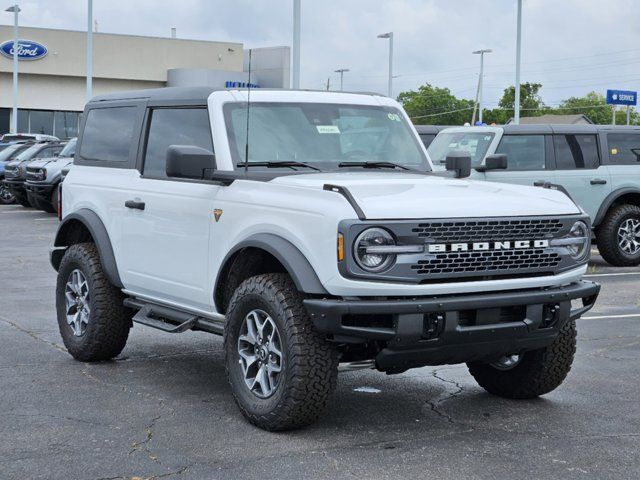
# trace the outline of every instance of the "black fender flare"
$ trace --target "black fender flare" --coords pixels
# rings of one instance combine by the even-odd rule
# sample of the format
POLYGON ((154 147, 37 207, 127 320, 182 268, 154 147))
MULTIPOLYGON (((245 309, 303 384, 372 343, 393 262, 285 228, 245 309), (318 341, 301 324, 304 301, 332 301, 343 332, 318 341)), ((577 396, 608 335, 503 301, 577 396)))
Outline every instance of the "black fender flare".
POLYGON ((235 254, 244 249, 249 248, 257 248, 265 251, 273 256, 282 264, 289 275, 292 279, 298 291, 310 294, 322 294, 327 295, 328 293, 320 281, 315 271, 307 259, 297 247, 284 238, 274 234, 264 233, 253 235, 234 246, 226 255, 220 266, 216 279, 214 292, 218 291, 221 280, 220 275, 225 269, 228 262, 235 254))
POLYGON ((640 195, 640 189, 632 187, 624 187, 611 192, 603 201, 592 223, 593 227, 598 226, 602 221, 607 212, 611 206, 616 200, 622 196, 627 194, 632 193, 640 195))
POLYGON ((54 243, 54 247, 51 252, 51 263, 54 269, 58 269, 66 248, 73 244, 68 239, 70 225, 74 222, 79 222, 85 226, 91 235, 98 251, 100 258, 103 271, 111 284, 119 288, 123 287, 119 274, 111 242, 107 230, 99 216, 90 209, 84 208, 65 216, 57 231, 54 243))

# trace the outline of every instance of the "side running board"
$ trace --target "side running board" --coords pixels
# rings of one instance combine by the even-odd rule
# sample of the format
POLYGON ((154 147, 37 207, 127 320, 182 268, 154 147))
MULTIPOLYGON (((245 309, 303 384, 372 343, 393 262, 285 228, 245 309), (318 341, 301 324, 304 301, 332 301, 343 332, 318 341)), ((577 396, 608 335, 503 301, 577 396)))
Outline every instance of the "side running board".
POLYGON ((138 310, 132 319, 134 322, 170 333, 181 333, 188 330, 203 331, 215 334, 222 335, 224 331, 224 322, 209 319, 169 307, 148 302, 137 299, 128 298, 124 300, 124 306, 138 310))

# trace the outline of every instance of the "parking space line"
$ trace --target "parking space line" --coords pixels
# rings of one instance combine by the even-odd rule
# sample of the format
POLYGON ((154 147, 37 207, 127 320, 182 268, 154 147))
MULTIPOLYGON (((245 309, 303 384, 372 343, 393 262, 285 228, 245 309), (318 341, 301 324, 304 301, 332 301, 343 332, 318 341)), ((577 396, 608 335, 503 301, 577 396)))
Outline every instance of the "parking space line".
POLYGON ((22 213, 40 214, 44 213, 38 210, 30 210, 24 209, 22 210, 16 210, 4 211, 0 211, 0 214, 7 214, 22 213))
POLYGON ((619 272, 615 273, 611 273, 595 274, 590 274, 584 275, 584 278, 600 277, 613 276, 621 276, 636 275, 640 275, 640 272, 619 272))
POLYGON ((628 314, 610 315, 588 316, 582 317, 582 319, 608 319, 623 318, 627 318, 640 317, 640 313, 636 313, 638 314, 628 314))

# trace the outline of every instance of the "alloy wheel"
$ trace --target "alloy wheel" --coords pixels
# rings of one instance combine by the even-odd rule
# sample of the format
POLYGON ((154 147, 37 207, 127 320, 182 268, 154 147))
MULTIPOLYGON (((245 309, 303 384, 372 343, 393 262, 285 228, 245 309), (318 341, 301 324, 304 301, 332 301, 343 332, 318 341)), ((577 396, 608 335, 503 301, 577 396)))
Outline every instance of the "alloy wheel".
POLYGON ((501 358, 497 361, 490 365, 499 370, 509 370, 513 368, 519 364, 521 360, 521 355, 509 355, 501 358))
POLYGON ((247 388, 259 398, 268 398, 277 390, 283 370, 283 360, 282 345, 278 329, 273 319, 263 310, 256 309, 249 312, 246 316, 241 327, 237 346, 239 361, 247 388))
POLYGON ((623 222, 618 229, 617 237, 619 246, 623 252, 630 255, 634 255, 640 252, 640 219, 634 218, 629 218, 623 222))
POLYGON ((86 278, 81 270, 75 269, 69 275, 65 288, 66 314, 67 322, 76 337, 81 337, 85 332, 89 321, 90 311, 90 295, 89 286, 86 278))

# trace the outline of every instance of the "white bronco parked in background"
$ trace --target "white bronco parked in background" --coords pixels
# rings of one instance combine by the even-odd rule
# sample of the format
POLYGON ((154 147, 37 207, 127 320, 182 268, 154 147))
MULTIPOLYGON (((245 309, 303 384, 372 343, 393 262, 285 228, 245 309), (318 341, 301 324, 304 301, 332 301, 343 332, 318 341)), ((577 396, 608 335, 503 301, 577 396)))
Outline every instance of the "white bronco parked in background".
POLYGON ((487 391, 509 398, 530 398, 552 391, 566 378, 575 352, 575 320, 593 305, 600 286, 583 280, 590 250, 588 217, 563 193, 548 189, 470 181, 452 176, 469 170, 469 158, 449 158, 450 171, 435 176, 421 141, 400 104, 383 96, 320 92, 251 90, 247 91, 214 91, 208 88, 167 88, 95 97, 85 108, 74 166, 61 186, 61 222, 50 257, 57 272, 57 314, 62 338, 71 355, 84 362, 114 358, 124 347, 133 321, 170 332, 199 330, 223 335, 229 383, 240 410, 252 423, 269 430, 291 429, 312 423, 323 410, 336 383, 338 363, 374 367, 386 373, 398 373, 414 367, 467 362, 472 375, 487 391), (582 306, 572 308, 572 299, 582 299, 582 306))

